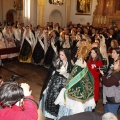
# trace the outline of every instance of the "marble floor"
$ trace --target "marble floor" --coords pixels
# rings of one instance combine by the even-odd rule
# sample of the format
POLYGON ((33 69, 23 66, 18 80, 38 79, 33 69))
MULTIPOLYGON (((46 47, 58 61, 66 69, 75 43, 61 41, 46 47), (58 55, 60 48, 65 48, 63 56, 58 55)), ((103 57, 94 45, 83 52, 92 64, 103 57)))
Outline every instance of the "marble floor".
MULTIPOLYGON (((48 69, 47 69, 42 66, 38 66, 31 64, 25 63, 21 63, 17 61, 19 60, 7 60, 2 63, 4 63, 3 67, 0 67, 0 75, 4 75, 3 76, 6 82, 7 81, 8 81, 11 76, 12 75, 14 74, 19 75, 19 79, 17 81, 20 83, 27 83, 31 86, 32 92, 32 94, 37 102, 39 103, 40 91, 41 93, 42 86, 46 76, 48 72, 48 69)), ((96 110, 95 111, 103 113, 102 95, 102 88, 101 90, 100 97, 96 107, 96 110)), ((40 120, 44 120, 45 119, 42 115, 41 111, 39 111, 40 120)), ((118 116, 120 120, 120 109, 119 111, 119 115, 118 116)), ((48 120, 47 118, 46 120, 48 120)))

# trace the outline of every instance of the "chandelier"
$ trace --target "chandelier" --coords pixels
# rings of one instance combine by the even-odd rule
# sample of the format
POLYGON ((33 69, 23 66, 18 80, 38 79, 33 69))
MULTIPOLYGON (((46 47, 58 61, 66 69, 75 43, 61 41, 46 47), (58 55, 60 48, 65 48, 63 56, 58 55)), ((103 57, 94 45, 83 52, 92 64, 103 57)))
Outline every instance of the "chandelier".
POLYGON ((58 5, 59 6, 64 4, 64 0, 52 0, 51 3, 51 4, 58 5))
POLYGON ((13 7, 17 10, 15 11, 19 10, 22 10, 23 8, 23 0, 14 0, 13 3, 13 7))

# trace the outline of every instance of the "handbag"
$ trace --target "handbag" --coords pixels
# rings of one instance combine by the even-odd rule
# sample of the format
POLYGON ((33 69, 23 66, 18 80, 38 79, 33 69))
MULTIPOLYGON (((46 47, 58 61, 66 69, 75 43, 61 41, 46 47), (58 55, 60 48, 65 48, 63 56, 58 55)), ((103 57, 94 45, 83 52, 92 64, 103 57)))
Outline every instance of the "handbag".
POLYGON ((106 99, 108 102, 109 103, 116 103, 115 100, 115 98, 113 97, 106 97, 106 99))

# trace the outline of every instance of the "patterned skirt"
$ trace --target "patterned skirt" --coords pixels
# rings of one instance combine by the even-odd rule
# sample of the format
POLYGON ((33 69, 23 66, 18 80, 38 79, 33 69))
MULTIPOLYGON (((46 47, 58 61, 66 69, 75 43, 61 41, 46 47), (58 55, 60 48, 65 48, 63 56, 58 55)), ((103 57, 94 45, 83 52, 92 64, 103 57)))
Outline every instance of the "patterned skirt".
POLYGON ((48 84, 47 89, 45 93, 42 97, 41 101, 42 103, 43 101, 42 106, 40 106, 43 112, 44 116, 49 118, 54 119, 57 117, 59 109, 59 105, 55 105, 54 103, 61 90, 64 86, 66 82, 67 79, 63 76, 58 74, 54 74, 51 78, 48 84))

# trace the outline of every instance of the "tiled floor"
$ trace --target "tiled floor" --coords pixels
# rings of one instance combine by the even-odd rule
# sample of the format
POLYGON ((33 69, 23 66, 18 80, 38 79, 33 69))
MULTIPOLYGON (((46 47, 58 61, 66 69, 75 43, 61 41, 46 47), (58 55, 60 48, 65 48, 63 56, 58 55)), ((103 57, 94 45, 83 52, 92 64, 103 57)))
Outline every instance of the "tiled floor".
MULTIPOLYGON (((17 80, 19 83, 23 82, 27 83, 31 86, 32 92, 32 94, 37 102, 39 103, 39 99, 42 86, 43 83, 47 74, 48 70, 42 66, 37 66, 32 64, 24 63, 20 63, 16 60, 11 60, 13 61, 6 61, 4 62, 4 66, 2 67, 0 67, 0 75, 3 75, 5 79, 5 81, 8 81, 11 76, 11 75, 16 74, 20 76, 21 77, 17 80)), ((104 113, 103 112, 102 96, 102 89, 101 91, 99 101, 98 100, 97 106, 95 111, 100 112, 104 113)), ((43 116, 42 115, 40 110, 40 120, 44 120, 43 116)), ((120 109, 119 111, 119 120, 120 118, 120 109)), ((46 120, 48 120, 47 118, 46 120)))

